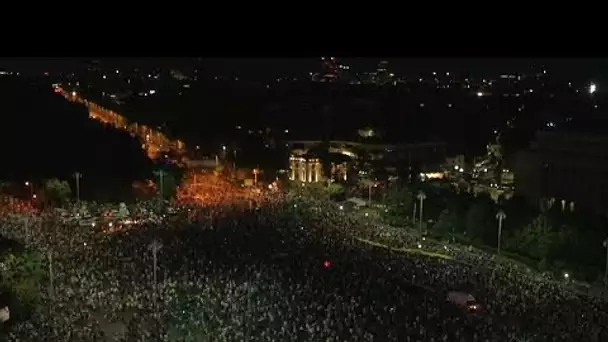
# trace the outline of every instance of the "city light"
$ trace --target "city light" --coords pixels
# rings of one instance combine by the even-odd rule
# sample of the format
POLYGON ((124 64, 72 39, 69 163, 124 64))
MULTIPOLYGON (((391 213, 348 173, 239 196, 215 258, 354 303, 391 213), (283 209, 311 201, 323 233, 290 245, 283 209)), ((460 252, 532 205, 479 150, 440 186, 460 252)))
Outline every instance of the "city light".
POLYGON ((589 87, 589 92, 590 94, 594 94, 597 90, 597 86, 593 83, 591 83, 589 87))
POLYGON ((72 93, 72 97, 73 95, 75 97, 77 94, 74 90, 72 93))
POLYGON ((482 97, 483 95, 483 93, 482 92, 478 92, 477 95, 478 97, 482 97))

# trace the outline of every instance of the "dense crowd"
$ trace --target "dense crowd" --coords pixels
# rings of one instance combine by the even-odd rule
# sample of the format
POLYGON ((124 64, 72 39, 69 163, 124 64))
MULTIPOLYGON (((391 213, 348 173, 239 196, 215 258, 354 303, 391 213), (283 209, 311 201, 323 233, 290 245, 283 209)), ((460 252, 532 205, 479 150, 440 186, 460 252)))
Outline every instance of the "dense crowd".
MULTIPOLYGON (((513 265, 495 263, 488 255, 468 252, 464 247, 431 245, 421 238, 359 217, 340 209, 334 203, 294 197, 279 202, 277 193, 261 192, 253 204, 248 198, 239 204, 227 189, 202 205, 183 200, 172 205, 173 211, 156 203, 141 202, 129 207, 131 215, 157 214, 161 220, 140 220, 136 226, 108 234, 106 220, 88 228, 57 219, 56 213, 42 213, 28 225, 29 234, 25 235, 24 223, 13 216, 2 216, 0 234, 19 240, 45 253, 54 286, 43 293, 44 302, 29 320, 12 325, 9 337, 11 341, 91 341, 103 338, 134 341, 514 341, 525 336, 534 337, 533 341, 595 341, 606 324, 607 303, 571 291, 562 284, 545 279, 513 265), (446 292, 451 290, 471 292, 483 304, 483 310, 475 314, 467 314, 446 300, 446 292), (360 239, 392 241, 395 245, 445 252, 459 261, 413 253, 401 253, 363 243, 360 239)), ((92 213, 106 212, 107 207, 89 204, 92 213)))

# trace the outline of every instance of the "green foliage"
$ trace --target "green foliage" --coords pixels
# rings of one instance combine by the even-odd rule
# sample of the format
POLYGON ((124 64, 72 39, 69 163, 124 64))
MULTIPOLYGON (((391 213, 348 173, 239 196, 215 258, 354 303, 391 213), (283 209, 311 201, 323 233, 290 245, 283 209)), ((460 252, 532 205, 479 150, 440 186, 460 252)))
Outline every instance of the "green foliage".
POLYGON ((497 229, 496 222, 494 218, 495 212, 492 200, 487 197, 479 197, 468 211, 466 217, 466 231, 469 238, 473 240, 483 242, 490 245, 495 245, 496 243, 497 229))
POLYGON ((388 211, 387 215, 391 216, 403 218, 411 218, 413 211, 414 207, 414 194, 406 188, 400 185, 396 185, 389 187, 386 197, 386 204, 388 211))
POLYGON ((50 179, 45 182, 44 187, 48 200, 54 205, 60 205, 64 203, 68 200, 71 195, 71 189, 69 184, 65 181, 61 181, 57 179, 50 179))
POLYGON ((332 183, 329 187, 328 189, 330 196, 336 195, 345 191, 344 186, 340 185, 342 184, 332 183))
POLYGON ((161 180, 161 172, 162 174, 162 194, 165 199, 172 198, 175 196, 177 189, 181 183, 184 174, 184 170, 176 166, 171 165, 167 166, 163 166, 160 170, 155 171, 156 183, 160 194, 161 180))
POLYGON ((455 211, 451 211, 447 209, 443 210, 433 228, 436 233, 443 236, 450 235, 458 231, 459 231, 459 223, 460 219, 455 211))
POLYGON ((40 298, 40 288, 45 275, 43 266, 42 257, 38 252, 25 252, 21 253, 7 253, 0 262, 0 292, 5 292, 11 294, 17 301, 19 305, 11 307, 17 310, 12 310, 13 316, 17 318, 26 316, 28 311, 32 310, 40 298))

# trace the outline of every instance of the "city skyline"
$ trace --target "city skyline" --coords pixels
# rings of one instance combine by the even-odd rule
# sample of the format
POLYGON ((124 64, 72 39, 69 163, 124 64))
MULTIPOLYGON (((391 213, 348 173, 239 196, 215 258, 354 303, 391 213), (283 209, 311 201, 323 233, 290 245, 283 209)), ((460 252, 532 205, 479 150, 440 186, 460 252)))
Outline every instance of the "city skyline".
MULTIPOLYGON (((608 59, 592 58, 449 58, 433 57, 425 58, 371 57, 359 58, 335 56, 339 63, 349 65, 354 72, 370 72, 375 70, 380 61, 388 61, 388 68, 396 74, 416 74, 431 72, 452 72, 456 74, 470 74, 474 76, 488 76, 504 73, 530 72, 538 68, 544 67, 551 73, 571 77, 588 77, 603 79, 608 77, 608 59)), ((8 58, 0 59, 0 69, 7 69, 19 71, 68 70, 77 66, 83 66, 87 61, 98 60, 107 66, 152 67, 183 68, 198 67, 204 70, 255 77, 269 75, 276 76, 294 74, 302 74, 318 71, 321 67, 321 57, 268 58, 264 57, 254 58, 193 58, 94 58, 34 58, 22 59, 8 58)))

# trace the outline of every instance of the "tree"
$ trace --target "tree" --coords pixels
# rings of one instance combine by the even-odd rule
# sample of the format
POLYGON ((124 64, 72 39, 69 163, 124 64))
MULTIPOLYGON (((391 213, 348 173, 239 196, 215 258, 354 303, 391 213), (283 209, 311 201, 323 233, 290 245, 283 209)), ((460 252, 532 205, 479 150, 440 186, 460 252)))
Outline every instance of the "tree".
POLYGON ((57 179, 50 179, 45 182, 44 187, 47 198, 54 206, 59 206, 67 201, 71 194, 71 189, 67 181, 60 181, 57 179))
MULTIPOLYGON (((46 274, 43 267, 42 257, 38 252, 21 251, 11 248, 10 252, 0 256, 1 273, 0 274, 0 293, 5 293, 14 299, 9 308, 11 311, 11 320, 19 321, 27 318, 29 314, 34 308, 40 297, 40 290, 42 282, 46 274)), ((0 242, 3 247, 7 247, 7 239, 0 242)))
POLYGON ((157 181, 157 187, 162 194, 164 198, 171 198, 175 196, 178 187, 181 182, 184 173, 183 169, 176 166, 167 165, 158 169, 155 173, 157 181), (160 188, 160 187, 162 186, 162 192, 160 188))
POLYGON ((395 223, 403 224, 413 214, 414 204, 415 199, 413 193, 408 189, 396 183, 387 190, 386 199, 386 203, 387 209, 386 213, 389 219, 395 220, 395 223))
POLYGON ((451 234, 455 233, 458 229, 459 222, 459 218, 455 211, 451 211, 448 209, 444 209, 439 216, 439 217, 433 228, 435 232, 441 235, 447 234, 451 234))
POLYGON ((484 196, 479 198, 478 198, 468 211, 466 218, 466 228, 467 236, 471 239, 490 244, 494 244, 496 240, 496 232, 494 219, 493 204, 492 200, 484 196))

